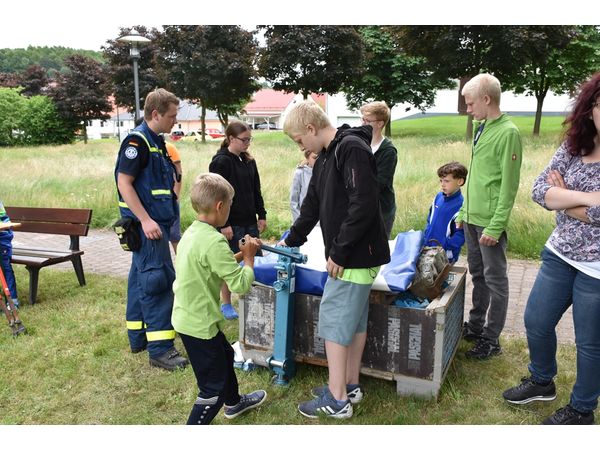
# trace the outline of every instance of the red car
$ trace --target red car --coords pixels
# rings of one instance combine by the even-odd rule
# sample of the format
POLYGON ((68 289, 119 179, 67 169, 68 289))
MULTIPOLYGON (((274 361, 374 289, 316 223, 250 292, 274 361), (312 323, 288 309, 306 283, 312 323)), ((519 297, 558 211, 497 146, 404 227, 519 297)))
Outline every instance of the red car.
POLYGON ((214 139, 220 138, 224 138, 225 136, 224 134, 217 129, 211 128, 207 128, 205 131, 206 135, 207 135, 214 139))

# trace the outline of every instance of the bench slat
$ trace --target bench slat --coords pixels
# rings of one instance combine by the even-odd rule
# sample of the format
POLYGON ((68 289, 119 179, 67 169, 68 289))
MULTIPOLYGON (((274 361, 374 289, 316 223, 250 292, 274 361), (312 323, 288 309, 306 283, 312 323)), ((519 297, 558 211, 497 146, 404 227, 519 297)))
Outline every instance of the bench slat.
POLYGON ((50 250, 42 251, 35 249, 30 249, 18 248, 13 250, 13 255, 20 256, 32 256, 46 258, 59 258, 77 253, 76 251, 75 253, 68 251, 50 250))
POLYGON ((57 208, 45 208, 15 207, 5 206, 7 214, 13 221, 19 222, 24 221, 28 222, 32 221, 43 222, 69 223, 78 224, 90 224, 92 213, 91 209, 57 208))
POLYGON ((18 264, 23 264, 29 266, 34 266, 43 267, 52 265, 72 260, 74 255, 69 254, 60 257, 50 258, 42 256, 28 255, 19 255, 11 257, 11 263, 18 264))
POLYGON ((15 232, 26 232, 41 233, 63 235, 87 236, 89 228, 89 225, 81 224, 60 223, 38 222, 27 222, 22 220, 21 225, 18 229, 12 230, 15 232))

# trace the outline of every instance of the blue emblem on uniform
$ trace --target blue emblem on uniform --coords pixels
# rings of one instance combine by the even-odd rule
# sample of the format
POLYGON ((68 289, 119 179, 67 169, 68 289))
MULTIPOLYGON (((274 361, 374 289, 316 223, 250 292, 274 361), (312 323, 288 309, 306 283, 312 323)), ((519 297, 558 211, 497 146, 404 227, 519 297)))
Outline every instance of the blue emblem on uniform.
POLYGON ((130 146, 125 149, 125 156, 129 159, 135 159, 137 156, 138 152, 136 148, 132 146, 130 146))

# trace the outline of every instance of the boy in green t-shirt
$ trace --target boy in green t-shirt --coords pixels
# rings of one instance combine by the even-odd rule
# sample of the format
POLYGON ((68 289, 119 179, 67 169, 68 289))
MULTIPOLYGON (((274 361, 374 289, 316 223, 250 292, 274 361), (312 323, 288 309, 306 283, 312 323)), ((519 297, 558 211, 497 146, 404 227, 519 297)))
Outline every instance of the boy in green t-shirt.
POLYGON ((224 404, 224 417, 231 419, 263 403, 267 395, 264 389, 240 396, 237 379, 233 368, 234 352, 222 331, 225 320, 220 309, 220 290, 224 281, 233 293, 246 293, 254 280, 254 257, 260 245, 260 240, 246 235, 244 244, 240 243, 240 252, 234 255, 230 249, 227 239, 216 228, 224 225, 228 217, 234 193, 232 186, 220 174, 206 173, 198 176, 190 192, 192 206, 198 214, 197 220, 186 230, 179 244, 176 259, 176 279, 173 286, 175 297, 172 315, 172 325, 181 337, 197 380, 199 393, 186 424, 209 424, 224 404), (244 266, 237 264, 243 260, 244 266))

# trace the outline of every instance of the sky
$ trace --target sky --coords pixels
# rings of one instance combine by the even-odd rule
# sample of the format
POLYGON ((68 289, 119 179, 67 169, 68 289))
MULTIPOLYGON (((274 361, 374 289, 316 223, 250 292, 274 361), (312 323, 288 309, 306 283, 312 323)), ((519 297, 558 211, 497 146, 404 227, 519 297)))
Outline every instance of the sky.
POLYGON ((40 1, 24 0, 18 1, 10 0, 3 3, 1 11, 3 19, 0 29, 0 48, 25 48, 29 46, 59 46, 100 51, 107 40, 115 38, 119 32, 119 28, 139 24, 159 28, 161 24, 237 24, 251 30, 257 24, 371 24, 382 25, 405 24, 583 24, 596 17, 583 4, 583 0, 570 0, 568 10, 562 0, 533 1, 509 0, 495 3, 460 0, 428 0, 417 2, 406 0, 382 0, 370 3, 362 0, 283 0, 268 2, 261 1, 225 0, 218 2, 207 2, 186 0, 177 2, 158 0, 137 1, 107 0, 96 2, 65 0, 40 1))

